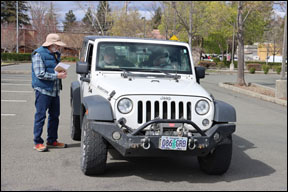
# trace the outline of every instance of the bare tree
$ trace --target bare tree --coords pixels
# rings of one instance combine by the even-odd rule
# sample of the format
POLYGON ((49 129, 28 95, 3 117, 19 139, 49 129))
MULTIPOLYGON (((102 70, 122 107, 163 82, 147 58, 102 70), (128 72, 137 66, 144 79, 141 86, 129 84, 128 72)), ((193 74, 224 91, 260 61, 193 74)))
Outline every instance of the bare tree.
MULTIPOLYGON (((83 6, 82 2, 77 1, 77 6, 87 15, 89 20, 92 25, 93 32, 97 32, 98 34, 105 35, 107 30, 102 24, 101 26, 101 21, 98 15, 97 14, 97 8, 94 7, 93 4, 89 3, 87 9, 83 6), (90 8, 92 15, 86 14, 87 13, 90 8)), ((111 24, 112 23, 111 16, 109 13, 108 3, 106 3, 106 6, 104 10, 104 26, 109 23, 111 24)), ((129 3, 128 1, 127 5, 127 7, 129 3)))
POLYGON ((30 1, 29 4, 31 16, 31 22, 33 29, 37 31, 37 34, 34 39, 34 43, 37 47, 41 45, 45 40, 46 36, 47 36, 48 32, 46 25, 44 21, 45 20, 45 16, 48 10, 47 5, 46 3, 41 1, 35 2, 30 1))
POLYGON ((171 3, 176 15, 179 20, 178 21, 184 28, 186 31, 188 35, 188 39, 190 47, 192 48, 192 43, 193 35, 194 37, 196 31, 195 28, 192 32, 193 27, 192 26, 193 7, 193 3, 192 1, 186 2, 181 2, 181 4, 178 2, 174 1, 171 3), (189 15, 187 19, 185 16, 185 13, 187 9, 188 8, 189 15), (186 22, 189 21, 189 23, 186 22))
POLYGON ((57 19, 58 15, 57 16, 56 10, 53 4, 53 2, 50 2, 50 7, 49 7, 45 16, 45 18, 44 22, 47 28, 48 33, 56 33, 58 31, 57 27, 58 23, 57 19))

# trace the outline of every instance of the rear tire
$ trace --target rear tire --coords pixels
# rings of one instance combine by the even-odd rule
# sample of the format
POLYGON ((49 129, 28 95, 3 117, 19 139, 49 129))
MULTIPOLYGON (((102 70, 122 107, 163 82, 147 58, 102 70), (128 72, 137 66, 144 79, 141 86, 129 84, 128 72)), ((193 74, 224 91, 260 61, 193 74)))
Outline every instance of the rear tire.
POLYGON ((97 175, 102 174, 104 173, 106 168, 107 152, 107 141, 105 141, 103 137, 94 131, 93 131, 91 126, 85 114, 83 119, 82 126, 82 131, 81 152, 81 166, 82 172, 86 175, 97 175))
POLYGON ((200 156, 199 155, 198 160, 201 170, 210 175, 221 175, 225 173, 228 169, 229 168, 232 156, 232 136, 231 136, 226 139, 229 141, 224 143, 226 144, 222 144, 218 146, 211 152, 208 155, 204 156, 200 156))

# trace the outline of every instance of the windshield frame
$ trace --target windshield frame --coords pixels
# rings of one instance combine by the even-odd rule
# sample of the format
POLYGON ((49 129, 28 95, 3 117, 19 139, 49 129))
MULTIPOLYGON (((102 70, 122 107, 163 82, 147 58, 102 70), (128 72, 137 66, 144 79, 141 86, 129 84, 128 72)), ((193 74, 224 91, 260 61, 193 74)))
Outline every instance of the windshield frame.
POLYGON ((138 72, 157 73, 162 73, 158 71, 163 71, 167 73, 173 73, 187 75, 192 75, 193 73, 191 57, 189 48, 183 43, 183 44, 176 42, 179 44, 159 43, 160 42, 155 43, 151 41, 149 42, 139 41, 141 42, 127 41, 99 41, 97 44, 96 54, 95 67, 95 71, 116 71, 123 72, 123 69, 129 71, 134 72, 138 72), (146 68, 132 68, 128 67, 110 68, 102 68, 98 66, 100 61, 100 46, 103 44, 119 45, 123 44, 124 46, 128 44, 135 44, 141 46, 153 46, 157 45, 170 47, 181 47, 181 48, 186 50, 187 54, 187 60, 189 69, 186 71, 164 69, 160 69, 154 68, 156 69, 150 68, 152 69, 146 68))

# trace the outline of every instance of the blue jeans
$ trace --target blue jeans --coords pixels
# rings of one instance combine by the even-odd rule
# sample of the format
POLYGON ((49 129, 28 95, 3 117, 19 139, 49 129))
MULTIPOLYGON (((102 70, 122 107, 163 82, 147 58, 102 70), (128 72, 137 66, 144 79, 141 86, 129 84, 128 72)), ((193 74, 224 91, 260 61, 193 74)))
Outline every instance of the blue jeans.
POLYGON ((49 116, 48 118, 47 133, 47 141, 48 143, 52 143, 57 140, 58 136, 59 114, 60 116, 60 100, 58 95, 55 97, 45 95, 36 90, 35 95, 35 104, 36 110, 34 122, 34 144, 43 144, 44 142, 42 138, 41 137, 46 117, 46 112, 48 108, 48 112, 49 116))

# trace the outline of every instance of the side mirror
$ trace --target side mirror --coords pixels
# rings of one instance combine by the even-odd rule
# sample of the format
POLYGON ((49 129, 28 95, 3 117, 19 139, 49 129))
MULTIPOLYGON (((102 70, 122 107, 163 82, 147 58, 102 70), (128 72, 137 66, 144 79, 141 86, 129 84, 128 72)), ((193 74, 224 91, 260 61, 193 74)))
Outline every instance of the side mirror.
POLYGON ((78 61, 76 64, 76 73, 79 74, 88 74, 89 70, 89 66, 87 62, 82 62, 78 61))
POLYGON ((200 85, 200 79, 205 78, 205 69, 207 68, 203 67, 195 67, 196 77, 197 84, 198 82, 200 85))

